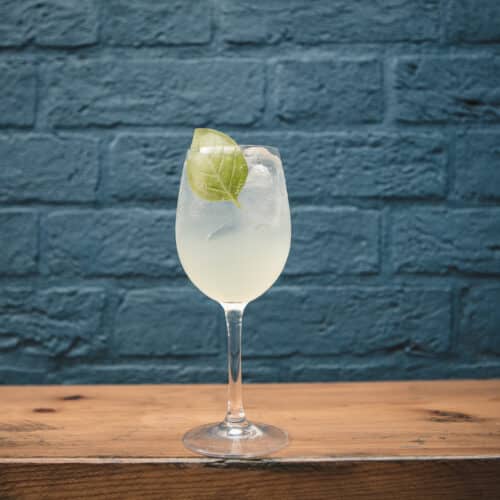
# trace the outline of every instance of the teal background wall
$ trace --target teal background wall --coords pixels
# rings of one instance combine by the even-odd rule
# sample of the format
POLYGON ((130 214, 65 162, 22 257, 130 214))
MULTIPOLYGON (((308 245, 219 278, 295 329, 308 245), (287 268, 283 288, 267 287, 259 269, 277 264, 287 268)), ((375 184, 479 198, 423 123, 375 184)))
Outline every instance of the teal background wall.
POLYGON ((175 202, 183 157, 194 127, 207 126, 224 130, 242 143, 267 143, 281 148, 293 213, 293 248, 283 275, 271 291, 247 308, 244 335, 244 375, 246 381, 339 380, 500 376, 500 2, 493 0, 323 0, 211 1, 95 0, 2 0, 0 12, 0 383, 155 382, 222 382, 225 378, 225 337, 222 311, 191 286, 177 260, 174 237, 175 202))

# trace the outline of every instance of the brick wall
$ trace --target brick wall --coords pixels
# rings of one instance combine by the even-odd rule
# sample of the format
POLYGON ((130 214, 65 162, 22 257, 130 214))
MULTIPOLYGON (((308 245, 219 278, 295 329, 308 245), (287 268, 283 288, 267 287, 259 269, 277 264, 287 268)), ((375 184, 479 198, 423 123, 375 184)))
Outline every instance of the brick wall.
POLYGON ((215 126, 242 142, 274 144, 282 150, 293 212, 293 248, 283 276, 271 291, 247 308, 244 344, 246 381, 321 380, 500 376, 500 3, 496 0, 340 0, 307 2, 303 0, 166 0, 2 0, 0 8, 0 379, 4 383, 61 382, 96 382, 223 381, 225 377, 225 334, 221 309, 194 289, 179 267, 174 240, 175 205, 182 160, 194 126, 215 126))

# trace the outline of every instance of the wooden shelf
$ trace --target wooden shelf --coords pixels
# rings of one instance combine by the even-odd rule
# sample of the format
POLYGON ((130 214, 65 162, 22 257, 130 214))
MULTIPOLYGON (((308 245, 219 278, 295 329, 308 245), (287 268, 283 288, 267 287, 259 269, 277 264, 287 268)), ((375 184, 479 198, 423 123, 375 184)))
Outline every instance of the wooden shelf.
POLYGON ((184 432, 195 425, 221 420, 225 405, 225 386, 213 385, 61 386, 9 386, 0 388, 0 498, 89 498, 100 499, 151 498, 276 499, 296 498, 312 500, 317 498, 370 499, 438 498, 443 499, 480 498, 500 498, 500 380, 468 381, 245 385, 246 410, 250 419, 280 426, 289 432, 291 441, 287 448, 272 456, 256 460, 221 460, 196 456, 183 447, 181 439, 184 432))

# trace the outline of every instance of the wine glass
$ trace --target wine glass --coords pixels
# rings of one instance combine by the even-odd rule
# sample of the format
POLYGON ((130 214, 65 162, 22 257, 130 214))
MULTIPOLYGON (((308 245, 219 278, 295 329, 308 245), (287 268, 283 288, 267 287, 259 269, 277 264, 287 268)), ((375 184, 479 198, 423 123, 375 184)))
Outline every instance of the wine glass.
MULTIPOLYGON (((225 201, 206 201, 193 190, 187 166, 191 155, 208 155, 213 154, 213 147, 194 151, 192 146, 187 152, 179 192, 176 217, 176 241, 178 254, 183 268, 194 285, 210 298, 220 303, 224 310, 227 327, 228 351, 228 399, 226 416, 222 422, 204 425, 188 431, 182 439, 186 447, 204 455, 222 457, 253 457, 267 454, 286 446, 288 440, 286 432, 268 424, 252 423, 247 420, 242 401, 241 339, 243 313, 247 304, 267 291, 280 275, 288 257, 291 241, 291 220, 284 173, 278 149, 267 146, 240 145, 237 153, 244 156, 248 169, 248 174, 238 197, 225 201)), ((224 148, 219 153, 224 155, 224 160, 232 161, 230 156, 235 154, 233 148, 224 148)))

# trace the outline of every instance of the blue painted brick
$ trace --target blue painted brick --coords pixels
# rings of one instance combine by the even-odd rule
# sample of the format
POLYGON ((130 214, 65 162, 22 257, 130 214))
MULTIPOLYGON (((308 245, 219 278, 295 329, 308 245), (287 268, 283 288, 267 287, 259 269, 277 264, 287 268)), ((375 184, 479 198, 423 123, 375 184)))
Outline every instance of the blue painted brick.
POLYGON ((0 289, 0 352, 2 356, 20 351, 25 354, 37 356, 51 356, 75 357, 98 354, 105 348, 106 337, 99 331, 105 302, 103 290, 93 288, 55 288, 37 291, 29 288, 11 288, 0 289))
POLYGON ((438 354, 447 351, 450 345, 451 305, 449 290, 378 287, 353 287, 346 286, 321 288, 313 287, 278 287, 270 291, 264 298, 248 308, 245 320, 246 353, 256 355, 288 355, 296 353, 307 355, 348 354, 364 355, 377 352, 383 352, 391 349, 418 353, 422 352, 438 354), (276 314, 280 314, 280 320, 276 321, 276 314))
POLYGON ((204 297, 194 289, 163 288, 147 290, 134 290, 127 293, 117 313, 114 326, 114 340, 117 352, 123 355, 150 356, 173 355, 209 355, 218 353, 220 344, 224 337, 223 311, 220 306, 204 297))
POLYGON ((396 213, 393 218, 392 233, 394 267, 396 271, 410 273, 444 273, 455 270, 468 273, 500 274, 500 212, 499 208, 465 209, 425 208, 416 208, 396 213))
MULTIPOLYGON (((440 135, 397 133, 344 134, 262 133, 234 131, 230 133, 241 143, 270 143, 280 148, 287 177, 288 193, 292 201, 333 201, 333 197, 344 196, 384 198, 408 198, 441 197, 445 194, 447 153, 445 142, 440 135)), ((190 145, 191 134, 120 134, 111 145, 108 186, 111 197, 121 200, 143 200, 176 199, 181 170, 186 150, 190 145)))
POLYGON ((123 57, 89 62, 75 61, 51 65, 46 74, 48 91, 47 102, 50 122, 56 125, 71 126, 128 124, 151 125, 186 125, 193 127, 211 123, 248 125, 254 123, 261 115, 264 106, 265 66, 250 61, 194 60, 188 61, 166 60, 130 60, 123 57))
POLYGON ((28 288, 18 288, 13 287, 9 288, 0 288, 0 313, 4 314, 13 311, 25 313, 34 312, 34 306, 32 298, 33 290, 28 288))
POLYGON ((406 365, 401 358, 393 355, 382 358, 371 356, 369 360, 352 360, 350 359, 331 362, 316 358, 314 363, 306 360, 305 362, 294 364, 291 368, 290 378, 298 382, 317 382, 373 380, 401 380, 408 378, 406 369, 406 365))
POLYGON ((404 133, 383 132, 379 133, 280 133, 276 134, 235 132, 234 136, 249 143, 271 143, 280 149, 285 170, 289 197, 294 202, 335 203, 335 197, 385 198, 441 198, 445 195, 446 183, 447 148, 444 140, 440 134, 404 133))
POLYGON ((185 155, 191 140, 191 134, 180 135, 150 134, 120 134, 110 146, 109 159, 108 188, 111 197, 118 200, 153 200, 176 199, 185 155))
POLYGON ((292 366, 296 363, 290 363, 290 360, 271 358, 267 358, 256 357, 258 358, 247 357, 244 350, 243 353, 243 382, 257 383, 273 381, 274 382, 285 382, 290 381, 292 366))
POLYGON ((30 39, 32 27, 32 13, 31 5, 27 2, 16 0, 3 0, 0 4, 0 46, 5 47, 21 45, 30 39))
POLYGON ((383 117, 383 100, 381 66, 379 61, 371 58, 349 59, 307 59, 300 60, 289 60, 277 63, 274 69, 274 96, 277 117, 283 122, 310 125, 319 125, 323 128, 328 125, 336 125, 340 123, 368 123, 381 121, 383 117))
POLYGON ((97 11, 95 0, 64 0, 64 2, 56 0, 46 0, 42 2, 34 2, 33 8, 35 9, 34 23, 35 41, 37 45, 45 46, 64 47, 82 46, 92 44, 97 41, 98 24, 97 11))
POLYGON ((294 210, 292 216, 293 232, 291 252, 284 273, 290 275, 320 275, 325 273, 354 275, 376 273, 379 267, 378 243, 379 239, 379 217, 376 211, 350 208, 318 208, 308 207, 294 210))
POLYGON ((38 223, 36 214, 12 209, 0 211, 0 274, 9 275, 19 275, 33 273, 37 271, 38 240, 38 223))
POLYGON ((60 137, 39 134, 23 136, 16 135, 0 136, 0 201, 17 201, 30 200, 53 201, 94 201, 98 175, 98 144, 96 140, 76 136, 60 137))
POLYGON ((33 385, 45 383, 46 381, 47 369, 40 369, 36 370, 25 366, 17 367, 5 367, 5 366, 0 369, 0 385, 6 385, 4 384, 14 385, 31 384, 33 385))
POLYGON ((413 123, 476 122, 500 122, 500 102, 498 98, 498 90, 500 86, 500 58, 477 56, 478 55, 463 57, 402 57, 397 59, 394 65, 395 116, 400 121, 413 123))
POLYGON ((91 44, 97 41, 97 28, 98 24, 95 0, 46 0, 42 1, 30 0, 3 0, 0 6, 0 46, 17 46, 32 42, 41 46, 66 47, 76 47, 91 44))
POLYGON ((198 44, 208 43, 211 35, 211 4, 205 0, 194 2, 187 2, 180 0, 161 2, 154 0, 107 0, 102 3, 102 36, 104 41, 111 44, 124 46, 198 44))
POLYGON ((406 0, 395 2, 374 2, 370 0, 364 0, 353 2, 349 0, 320 0, 311 4, 302 0, 276 0, 265 2, 256 2, 249 0, 222 0, 220 9, 221 13, 220 22, 223 39, 228 42, 238 44, 272 44, 290 40, 310 45, 316 45, 327 42, 376 42, 433 40, 439 37, 439 0, 406 0))
POLYGON ((465 354, 476 353, 500 355, 500 287, 474 287, 463 292, 461 298, 460 331, 460 346, 465 354))
POLYGON ((483 360, 478 362, 466 363, 458 362, 454 361, 443 366, 440 371, 448 378, 479 379, 496 378, 500 377, 500 364, 498 360, 494 361, 487 361, 483 360))
MULTIPOLYGON (((70 367, 47 374, 48 383, 81 384, 95 383, 100 384, 108 384, 181 383, 223 383, 227 381, 227 376, 224 363, 206 362, 201 366, 190 358, 180 358, 175 362, 160 361, 158 365, 153 365, 150 359, 146 359, 141 362, 136 361, 118 364, 89 364, 73 362, 70 367)), ((0 377, 2 373, 0 369, 0 377)))
POLYGON ((500 199, 500 133, 493 133, 469 131, 463 134, 459 134, 456 141, 456 156, 454 195, 458 198, 468 200, 487 200, 500 199))
POLYGON ((45 239, 43 246, 43 262, 47 272, 55 274, 81 274, 87 276, 172 276, 181 272, 176 253, 174 234, 174 214, 168 211, 158 210, 130 209, 122 210, 108 210, 92 211, 66 210, 52 213, 42 220, 42 229, 45 239))
POLYGON ((272 144, 281 149, 294 221, 291 252, 281 283, 247 309, 244 322, 244 377, 245 381, 332 380, 499 376, 500 243, 499 113, 500 65, 500 3, 490 0, 404 0, 391 1, 201 0, 197 2, 138 0, 2 0, 0 8, 0 284, 0 383, 223 382, 226 378, 224 324, 222 310, 187 283, 175 249, 174 209, 183 160, 193 127, 212 126, 231 134, 240 144, 272 144))
POLYGON ((494 41, 500 41, 500 3, 496 0, 483 0, 478 3, 477 0, 447 0, 446 3, 445 23, 447 40, 454 42, 467 42, 472 43, 494 41))
POLYGON ((16 59, 8 59, 6 60, 0 60, 0 87, 2 91, 0 102, 0 125, 25 126, 30 126, 34 123, 35 115, 36 81, 36 71, 33 62, 16 59))

